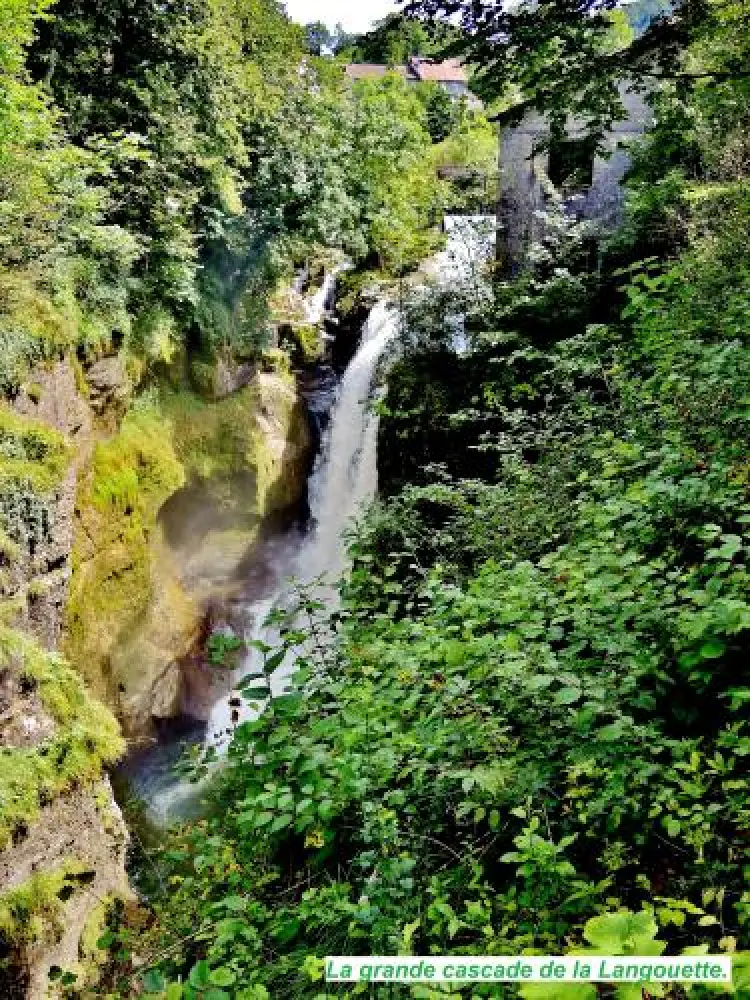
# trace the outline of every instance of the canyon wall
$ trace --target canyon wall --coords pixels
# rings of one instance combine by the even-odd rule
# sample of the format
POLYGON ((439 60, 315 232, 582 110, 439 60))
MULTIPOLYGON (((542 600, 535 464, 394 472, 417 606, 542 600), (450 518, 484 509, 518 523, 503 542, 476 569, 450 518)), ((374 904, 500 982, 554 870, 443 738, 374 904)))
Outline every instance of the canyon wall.
POLYGON ((207 605, 239 583, 239 571, 267 522, 295 508, 303 494, 309 459, 309 432, 292 376, 285 371, 221 370, 219 384, 207 400, 184 386, 148 391, 134 399, 124 360, 113 354, 85 367, 69 357, 36 368, 13 399, 0 403, 0 908, 0 995, 11 998, 56 996, 55 967, 74 973, 77 987, 97 978, 98 940, 110 907, 130 898, 125 871, 127 832, 106 777, 106 769, 124 753, 125 743, 148 740, 157 720, 180 714, 184 698, 181 661, 201 637, 207 605))

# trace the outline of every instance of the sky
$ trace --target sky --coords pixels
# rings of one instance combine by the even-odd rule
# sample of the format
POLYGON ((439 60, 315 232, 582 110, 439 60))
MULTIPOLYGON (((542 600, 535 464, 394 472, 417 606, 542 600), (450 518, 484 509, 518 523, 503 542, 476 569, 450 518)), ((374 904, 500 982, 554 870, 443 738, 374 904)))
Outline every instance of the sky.
POLYGON ((376 20, 397 9, 397 5, 391 0, 285 0, 285 5, 290 17, 298 23, 306 23, 314 21, 323 21, 332 28, 340 21, 346 30, 359 33, 368 30, 376 20))

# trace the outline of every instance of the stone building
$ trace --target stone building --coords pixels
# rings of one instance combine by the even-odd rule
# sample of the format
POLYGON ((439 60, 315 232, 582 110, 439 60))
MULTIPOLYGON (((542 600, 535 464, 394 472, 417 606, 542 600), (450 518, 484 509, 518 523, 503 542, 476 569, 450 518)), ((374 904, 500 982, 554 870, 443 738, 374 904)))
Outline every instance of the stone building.
POLYGON ((511 272, 518 269, 530 244, 541 235, 543 222, 539 214, 548 202, 551 184, 562 197, 566 211, 575 217, 592 221, 606 231, 615 227, 620 219, 623 200, 621 182, 629 164, 628 144, 651 124, 654 115, 643 96, 622 84, 621 94, 627 117, 613 124, 604 141, 604 150, 597 152, 579 124, 570 122, 563 139, 550 141, 550 130, 547 118, 536 113, 529 114, 516 126, 501 127, 499 156, 498 257, 511 272))

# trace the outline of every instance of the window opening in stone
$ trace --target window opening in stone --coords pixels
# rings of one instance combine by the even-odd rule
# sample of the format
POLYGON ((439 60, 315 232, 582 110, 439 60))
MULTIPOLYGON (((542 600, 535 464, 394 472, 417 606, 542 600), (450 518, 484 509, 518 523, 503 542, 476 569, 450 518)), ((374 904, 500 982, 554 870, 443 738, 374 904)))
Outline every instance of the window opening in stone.
POLYGON ((591 187, 593 180, 594 152, 594 144, 590 139, 573 139, 553 140, 549 147, 549 156, 548 177, 554 186, 566 194, 572 194, 583 191, 591 187))

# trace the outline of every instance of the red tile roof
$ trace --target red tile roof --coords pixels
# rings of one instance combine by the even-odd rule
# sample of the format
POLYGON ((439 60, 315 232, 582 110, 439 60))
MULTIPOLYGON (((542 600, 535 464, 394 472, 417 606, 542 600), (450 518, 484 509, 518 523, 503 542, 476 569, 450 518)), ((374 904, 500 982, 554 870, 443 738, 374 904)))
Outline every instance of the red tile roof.
POLYGON ((418 57, 410 57, 409 62, 409 69, 420 81, 431 81, 447 83, 468 83, 468 77, 459 59, 449 59, 442 61, 434 61, 418 57))
POLYGON ((345 74, 352 80, 382 78, 387 72, 394 72, 412 81, 468 84, 468 77, 459 59, 450 59, 442 61, 434 61, 420 57, 410 57, 407 66, 389 66, 378 64, 352 63, 345 66, 345 74))

